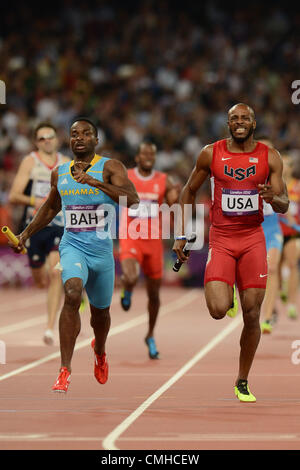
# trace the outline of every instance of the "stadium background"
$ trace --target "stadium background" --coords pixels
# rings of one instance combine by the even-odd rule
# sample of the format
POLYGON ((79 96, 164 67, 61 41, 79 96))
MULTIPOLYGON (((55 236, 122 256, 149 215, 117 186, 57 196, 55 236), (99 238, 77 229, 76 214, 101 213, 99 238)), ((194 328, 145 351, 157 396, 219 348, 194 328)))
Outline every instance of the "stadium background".
MULTIPOLYGON (((98 153, 120 159, 128 168, 133 166, 136 148, 143 137, 150 137, 156 142, 158 149, 156 169, 170 173, 179 184, 184 184, 202 146, 227 136, 226 118, 228 108, 236 102, 246 102, 255 109, 257 120, 257 135, 265 135, 271 139, 278 150, 291 153, 297 164, 300 152, 299 107, 292 102, 292 82, 300 78, 300 15, 296 8, 281 2, 253 2, 233 7, 227 2, 185 2, 180 6, 170 1, 130 1, 123 4, 112 1, 91 1, 81 5, 72 0, 34 6, 14 2, 14 8, 2 7, 0 35, 0 79, 6 83, 6 105, 0 105, 0 225, 8 224, 17 232, 23 208, 9 207, 8 192, 21 159, 32 150, 32 130, 39 121, 50 120, 57 126, 62 152, 70 155, 68 132, 70 121, 77 115, 88 115, 95 121, 99 130, 100 143, 98 153)), ((201 285, 207 250, 207 230, 204 246, 200 252, 194 253, 189 264, 179 276, 172 273, 172 240, 166 243, 165 284, 201 285)), ((14 256, 6 246, 6 239, 0 237, 0 286, 30 285, 31 280, 26 258, 14 256)), ((206 203, 210 191, 207 184, 200 193, 198 202, 206 203)), ((117 260, 118 245, 116 241, 115 250, 117 260)))

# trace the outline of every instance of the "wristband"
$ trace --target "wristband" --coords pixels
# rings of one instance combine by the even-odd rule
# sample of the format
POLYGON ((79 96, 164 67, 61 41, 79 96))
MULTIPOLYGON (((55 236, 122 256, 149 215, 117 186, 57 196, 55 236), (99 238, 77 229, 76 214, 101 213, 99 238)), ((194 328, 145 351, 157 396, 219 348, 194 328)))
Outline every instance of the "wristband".
POLYGON ((187 239, 186 236, 182 235, 184 236, 178 236, 174 238, 177 240, 186 240, 187 239))
POLYGON ((35 196, 30 196, 30 206, 35 207, 35 196))

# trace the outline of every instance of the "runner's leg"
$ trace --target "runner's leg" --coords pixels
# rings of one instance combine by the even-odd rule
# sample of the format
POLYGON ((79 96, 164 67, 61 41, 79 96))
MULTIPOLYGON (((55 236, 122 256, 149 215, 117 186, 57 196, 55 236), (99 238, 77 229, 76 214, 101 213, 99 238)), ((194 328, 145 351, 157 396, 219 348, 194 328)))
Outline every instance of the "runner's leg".
POLYGON ((258 288, 251 288, 240 291, 240 297, 243 314, 244 327, 243 328, 240 339, 240 346, 239 369, 236 384, 240 379, 247 380, 260 339, 261 335, 260 321, 259 323, 261 305, 264 298, 265 290, 258 288))
POLYGON ((48 257, 49 275, 49 284, 47 296, 47 302, 48 316, 47 329, 53 330, 55 323, 56 318, 61 302, 63 294, 63 286, 61 278, 61 271, 55 268, 60 259, 58 251, 51 251, 48 257))
POLYGON ((82 279, 78 278, 71 278, 66 281, 64 286, 65 294, 65 299, 59 321, 60 350, 61 352, 61 367, 67 367, 71 373, 71 362, 77 337, 80 333, 81 325, 79 310, 82 294, 83 286, 82 279))
POLYGON ((148 329, 147 334, 145 339, 148 339, 149 337, 153 337, 154 333, 155 326, 157 321, 160 305, 160 295, 161 279, 153 279, 146 276, 146 286, 148 298, 148 313, 149 317, 148 324, 148 329))
POLYGON ((90 305, 91 314, 91 318, 90 323, 93 329, 95 338, 95 345, 94 349, 97 354, 102 355, 105 351, 105 347, 106 341, 110 328, 111 322, 110 311, 110 307, 102 309, 97 308, 92 305, 90 305))

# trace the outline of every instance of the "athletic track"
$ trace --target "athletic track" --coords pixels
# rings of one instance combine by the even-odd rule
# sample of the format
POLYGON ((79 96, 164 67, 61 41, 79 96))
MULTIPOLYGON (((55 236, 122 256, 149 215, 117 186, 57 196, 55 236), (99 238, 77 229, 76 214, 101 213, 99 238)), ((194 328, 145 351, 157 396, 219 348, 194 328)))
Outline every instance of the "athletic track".
POLYGON ((300 397, 299 378, 300 366, 292 362, 293 342, 300 339, 299 320, 288 320, 281 305, 279 319, 273 334, 262 336, 249 380, 251 391, 258 397, 255 404, 241 404, 234 395, 233 388, 238 366, 239 340, 242 324, 241 313, 234 319, 213 320, 207 312, 202 289, 162 287, 162 306, 156 332, 157 345, 161 355, 161 360, 149 360, 144 342, 147 320, 145 291, 141 283, 134 293, 132 309, 124 313, 119 303, 119 288, 115 290, 111 311, 112 323, 107 345, 110 370, 110 378, 106 385, 99 385, 93 377, 93 356, 90 344, 92 337, 88 309, 81 315, 82 327, 74 354, 71 385, 66 395, 52 393, 51 388, 57 376, 60 362, 57 326, 55 346, 45 346, 42 340, 45 324, 45 292, 33 288, 1 290, 0 338, 6 345, 6 363, 0 365, 0 450, 6 450, 214 450, 296 450, 300 449, 300 397))

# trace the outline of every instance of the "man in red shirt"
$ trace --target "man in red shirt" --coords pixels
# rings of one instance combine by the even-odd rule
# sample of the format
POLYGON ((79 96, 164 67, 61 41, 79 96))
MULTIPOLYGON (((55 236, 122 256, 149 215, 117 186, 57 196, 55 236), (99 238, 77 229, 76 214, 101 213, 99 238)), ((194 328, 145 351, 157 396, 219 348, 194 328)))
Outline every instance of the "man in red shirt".
POLYGON ((140 199, 139 207, 135 208, 123 208, 121 217, 119 245, 123 288, 121 294, 121 307, 126 311, 130 308, 132 291, 138 280, 141 267, 145 278, 148 300, 149 325, 145 340, 147 345, 150 359, 159 359, 154 336, 154 330, 157 320, 160 304, 159 294, 163 272, 163 248, 160 205, 165 201, 170 206, 178 201, 179 191, 178 186, 174 184, 167 174, 154 169, 157 148, 152 142, 144 142, 140 145, 136 160, 137 167, 128 170, 128 176, 135 186, 140 199))
MULTIPOLYGON (((282 177, 282 161, 278 151, 254 140, 253 134, 256 126, 254 111, 247 104, 239 103, 231 108, 228 113, 228 125, 231 137, 206 146, 201 151, 194 168, 180 195, 180 202, 183 212, 185 204, 193 204, 198 190, 210 174, 212 203, 210 213, 211 221, 209 251, 205 275, 205 294, 207 306, 212 317, 216 319, 223 318, 233 302, 233 287, 236 283, 239 291, 244 323, 240 341, 239 371, 235 384, 235 394, 242 401, 250 402, 257 401, 248 388, 248 376, 260 338, 261 332, 259 321, 260 309, 264 297, 268 272, 267 268, 266 247, 264 235, 261 225, 263 218, 263 201, 270 204, 275 212, 285 213, 289 205, 286 187, 282 177)), ((185 241, 181 239, 185 235, 184 218, 182 218, 181 235, 175 242, 173 248, 179 259, 184 262, 187 258, 183 252, 185 241)))

